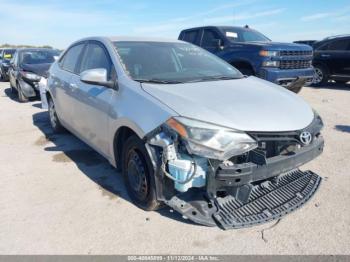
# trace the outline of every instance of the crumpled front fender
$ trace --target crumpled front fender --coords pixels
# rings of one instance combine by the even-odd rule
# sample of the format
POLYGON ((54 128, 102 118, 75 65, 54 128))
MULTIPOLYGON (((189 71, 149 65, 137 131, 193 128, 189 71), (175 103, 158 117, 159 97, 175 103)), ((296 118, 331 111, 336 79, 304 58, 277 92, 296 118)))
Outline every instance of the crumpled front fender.
POLYGON ((20 80, 19 82, 21 90, 22 90, 23 94, 27 97, 35 97, 36 95, 34 88, 25 82, 26 81, 20 80))

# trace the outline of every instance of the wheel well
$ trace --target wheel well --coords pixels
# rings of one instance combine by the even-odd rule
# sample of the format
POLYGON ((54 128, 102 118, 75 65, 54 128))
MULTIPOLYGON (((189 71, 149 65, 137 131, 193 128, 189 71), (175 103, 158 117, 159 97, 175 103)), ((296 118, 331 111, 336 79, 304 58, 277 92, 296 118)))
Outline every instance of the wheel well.
POLYGON ((114 137, 114 141, 113 144, 115 160, 117 168, 120 169, 121 167, 121 163, 122 157, 121 157, 124 144, 129 137, 133 135, 137 135, 133 130, 127 127, 123 126, 118 129, 114 137))
POLYGON ((230 64, 238 69, 248 69, 250 70, 255 74, 254 68, 252 66, 249 62, 242 61, 238 61, 236 62, 231 62, 230 64))

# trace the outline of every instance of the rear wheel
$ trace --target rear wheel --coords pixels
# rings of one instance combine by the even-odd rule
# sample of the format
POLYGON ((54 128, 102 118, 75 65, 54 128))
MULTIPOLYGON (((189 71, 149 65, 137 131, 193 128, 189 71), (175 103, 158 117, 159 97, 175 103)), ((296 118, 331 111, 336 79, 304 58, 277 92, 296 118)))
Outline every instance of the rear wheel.
POLYGON ((61 123, 60 122, 57 116, 57 112, 56 112, 54 103, 52 99, 50 98, 48 101, 48 107, 50 122, 52 128, 55 133, 61 133, 65 130, 61 123))
POLYGON ((162 204, 156 199, 156 194, 155 185, 153 177, 154 175, 154 170, 150 158, 146 149, 143 141, 134 135, 129 137, 125 143, 123 150, 122 159, 122 172, 126 188, 129 195, 134 204, 143 209, 149 211, 158 209, 162 204))
POLYGON ((24 102, 28 102, 28 99, 24 94, 19 83, 17 85, 17 89, 18 97, 19 101, 23 103, 24 102))
POLYGON ((312 82, 314 86, 320 86, 326 84, 328 81, 328 70, 325 66, 319 65, 315 65, 314 67, 315 71, 314 73, 313 82, 312 82))

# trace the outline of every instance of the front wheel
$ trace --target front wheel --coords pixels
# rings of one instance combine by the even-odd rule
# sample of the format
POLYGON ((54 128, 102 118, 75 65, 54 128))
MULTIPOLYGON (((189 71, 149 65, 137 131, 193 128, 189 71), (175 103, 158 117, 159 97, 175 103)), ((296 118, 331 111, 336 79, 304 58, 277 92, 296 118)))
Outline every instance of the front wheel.
POLYGON ((153 177, 154 175, 154 170, 150 158, 146 149, 143 141, 134 135, 129 137, 125 143, 123 150, 122 159, 122 172, 126 188, 129 195, 133 203, 142 209, 149 211, 155 210, 159 208, 161 204, 156 198, 156 194, 155 185, 153 177))
POLYGON ((315 67, 314 65, 314 70, 315 70, 313 79, 312 84, 315 86, 320 86, 326 84, 328 81, 328 69, 324 66, 320 65, 316 65, 315 67))
POLYGON ((57 116, 57 112, 56 112, 54 103, 52 99, 49 99, 48 103, 48 107, 50 122, 52 128, 55 133, 61 133, 65 130, 61 123, 60 122, 57 116))

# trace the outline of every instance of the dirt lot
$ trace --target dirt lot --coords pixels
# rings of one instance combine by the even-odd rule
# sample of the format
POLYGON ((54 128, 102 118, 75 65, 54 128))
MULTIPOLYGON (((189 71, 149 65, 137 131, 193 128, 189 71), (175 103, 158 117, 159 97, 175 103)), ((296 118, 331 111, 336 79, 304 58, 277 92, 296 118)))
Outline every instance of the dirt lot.
POLYGON ((324 178, 320 189, 309 203, 301 209, 284 218, 276 225, 272 223, 247 229, 226 231, 195 225, 166 209, 159 212, 144 212, 132 204, 127 196, 120 176, 105 160, 76 138, 69 134, 53 135, 49 127, 47 113, 41 109, 39 100, 20 105, 11 95, 8 83, 0 83, 0 169, 1 173, 0 188, 0 254, 169 254, 271 254, 350 254, 350 101, 350 85, 340 86, 333 84, 326 88, 304 88, 300 95, 306 99, 321 115, 325 123, 324 134, 326 145, 323 155, 303 168, 312 170, 324 178))

